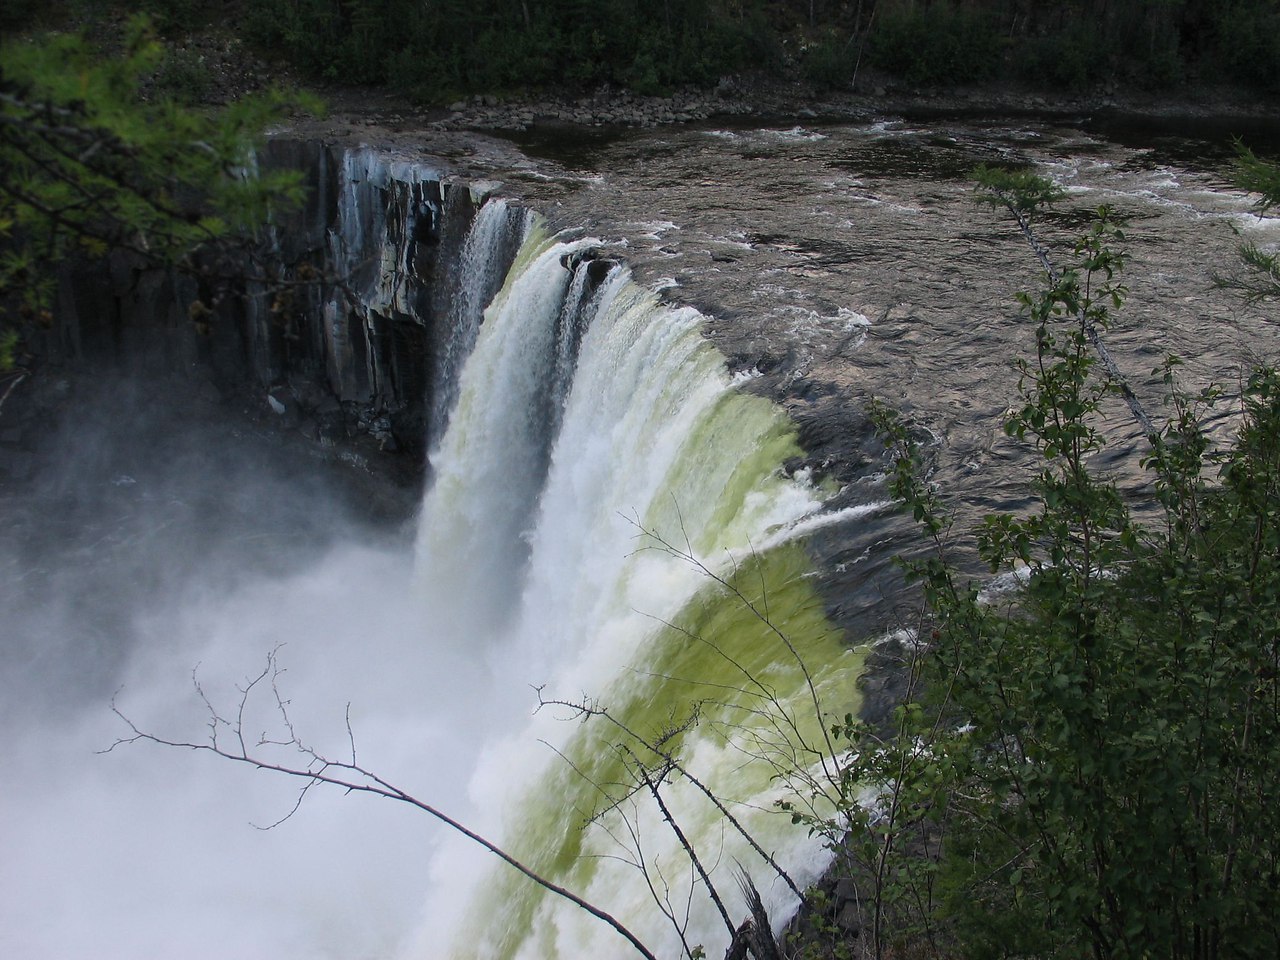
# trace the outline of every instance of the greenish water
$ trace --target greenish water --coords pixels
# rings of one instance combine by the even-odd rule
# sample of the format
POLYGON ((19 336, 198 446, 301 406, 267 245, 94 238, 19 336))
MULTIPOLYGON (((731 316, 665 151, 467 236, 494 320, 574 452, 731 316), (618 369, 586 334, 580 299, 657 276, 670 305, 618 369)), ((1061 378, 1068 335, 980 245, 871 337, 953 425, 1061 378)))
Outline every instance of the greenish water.
MULTIPOLYGON (((654 817, 653 801, 640 773, 666 778, 659 789, 684 832, 709 867, 717 866, 716 882, 725 896, 734 888, 727 868, 737 858, 757 876, 769 871, 732 830, 723 814, 677 771, 670 771, 664 756, 688 766, 770 851, 808 841, 803 830, 774 808, 775 801, 805 789, 799 779, 819 771, 831 755, 823 737, 824 719, 858 709, 856 682, 863 655, 844 649, 809 578, 810 562, 801 545, 789 543, 749 557, 719 583, 710 578, 673 621, 660 627, 634 654, 629 668, 590 705, 609 714, 585 719, 561 751, 562 756, 529 794, 512 852, 544 876, 609 909, 620 880, 642 888, 640 866, 662 877, 648 882, 659 887, 688 881, 688 861, 654 817)), ((504 927, 496 931, 479 911, 472 919, 473 957, 563 956, 556 925, 545 920, 553 898, 510 871, 484 899, 504 904, 504 927)))

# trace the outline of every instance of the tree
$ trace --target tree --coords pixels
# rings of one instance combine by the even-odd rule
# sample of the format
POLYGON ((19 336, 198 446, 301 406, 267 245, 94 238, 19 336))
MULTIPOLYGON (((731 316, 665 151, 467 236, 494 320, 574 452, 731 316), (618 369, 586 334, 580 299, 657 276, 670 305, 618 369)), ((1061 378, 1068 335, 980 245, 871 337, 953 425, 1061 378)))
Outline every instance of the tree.
POLYGON ((134 18, 128 27, 121 56, 105 56, 82 37, 62 33, 34 39, 12 38, 0 46, 0 163, 6 171, 0 182, 0 366, 13 363, 12 350, 25 323, 48 322, 55 267, 72 257, 100 258, 112 252, 126 252, 144 266, 171 267, 227 279, 244 273, 240 256, 252 236, 277 210, 301 199, 300 174, 290 171, 257 172, 252 148, 268 122, 302 101, 277 93, 242 99, 221 111, 198 111, 166 100, 148 101, 141 94, 143 80, 156 70, 161 52, 144 18, 134 18))
MULTIPOLYGON (((1161 368, 1173 411, 1143 458, 1159 517, 1143 522, 1093 463, 1106 439, 1099 412, 1109 394, 1127 392, 1096 355, 1097 337, 1126 294, 1118 279, 1120 225, 1104 207, 1065 271, 1046 264, 1046 289, 1019 298, 1035 329, 1036 356, 1019 364, 1023 402, 1006 421, 1006 432, 1037 447, 1043 465, 1032 481, 1039 505, 1027 515, 994 514, 976 532, 976 551, 1003 580, 1002 590, 968 580, 952 557, 959 536, 938 495, 919 474, 918 449, 909 428, 882 410, 880 422, 897 461, 893 487, 935 543, 936 555, 910 568, 925 590, 929 653, 917 663, 926 692, 899 708, 897 728, 881 741, 862 729, 867 745, 850 763, 850 780, 882 784, 880 811, 891 805, 900 818, 854 821, 904 874, 925 874, 928 883, 876 889, 904 925, 939 955, 955 949, 974 956, 1136 957, 1271 957, 1280 949, 1280 822, 1271 799, 1280 785, 1280 372, 1265 364, 1247 375, 1236 394, 1237 430, 1228 442, 1215 441, 1205 415, 1229 396, 1216 386, 1189 395, 1176 386, 1176 358, 1161 368), (910 850, 904 839, 913 831, 941 838, 941 852, 910 850)), ((983 175, 1036 246, 1030 218, 1055 191, 1039 178, 995 177, 983 175)))
MULTIPOLYGON (((1254 243, 1246 242, 1238 249, 1244 273, 1229 277, 1215 277, 1218 286, 1239 291, 1249 303, 1280 296, 1280 254, 1267 251, 1254 243)), ((1257 195, 1254 205, 1255 211, 1260 218, 1280 203, 1280 165, 1268 162, 1260 158, 1242 143, 1237 142, 1237 184, 1257 195)))

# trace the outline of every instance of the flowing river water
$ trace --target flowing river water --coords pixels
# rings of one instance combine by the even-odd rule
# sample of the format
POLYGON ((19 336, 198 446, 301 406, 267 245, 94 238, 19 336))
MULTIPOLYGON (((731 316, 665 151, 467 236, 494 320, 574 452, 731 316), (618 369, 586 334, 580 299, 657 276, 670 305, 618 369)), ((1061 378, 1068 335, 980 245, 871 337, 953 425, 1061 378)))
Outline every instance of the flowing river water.
MULTIPOLYGON (((147 729, 198 740, 208 720, 190 678, 227 711, 273 649, 296 730, 323 751, 346 751, 349 722, 364 766, 468 821, 619 917, 665 956, 678 956, 677 925, 714 956, 728 937, 654 809, 626 793, 600 799, 628 773, 615 738, 540 711, 535 694, 601 702, 632 726, 680 728, 675 740, 802 884, 822 871, 821 847, 769 809, 788 789, 770 762, 800 766, 818 730, 806 719, 783 739, 750 684, 762 679, 776 708, 799 717, 813 694, 788 651, 734 598, 712 590, 706 571, 734 581, 794 638, 827 714, 856 709, 860 643, 894 627, 891 556, 912 545, 908 526, 888 510, 864 404, 874 396, 901 410, 933 439, 933 478, 962 513, 1024 505, 1028 455, 1002 436, 1001 416, 1018 397, 1013 361, 1033 345, 1013 297, 1039 280, 1031 255, 1009 219, 974 205, 967 172, 979 162, 1037 169, 1069 191, 1042 231, 1061 250, 1091 208, 1107 202, 1128 218, 1130 299, 1107 339, 1147 406, 1159 409, 1158 363, 1177 352, 1189 386, 1225 379, 1280 347, 1269 304, 1245 305, 1209 282, 1230 269, 1239 238, 1280 243, 1276 221, 1251 217, 1248 198, 1228 183, 1228 150, 1189 131, 1106 132, 1082 122, 931 117, 848 124, 671 128, 619 136, 526 135, 518 145, 465 137, 389 137, 375 148, 410 162, 421 151, 494 192, 472 228, 464 261, 495 297, 481 323, 477 303, 457 307, 456 370, 430 448, 434 482, 407 530, 370 526, 350 493, 268 438, 130 383, 108 384, 50 432, 28 477, 1 485, 0 568, 4 576, 4 788, 0 796, 0 951, 23 958, 627 957, 628 945, 581 913, 562 909, 408 807, 314 791, 280 827, 257 831, 293 810, 298 785, 178 750, 103 750, 122 732, 111 699, 147 729), (505 280, 486 272, 517 246, 505 280), (705 566, 673 555, 648 530, 705 566), (607 806, 593 833, 579 824, 607 806)), ((687 789, 669 799, 722 880, 739 859, 755 873, 779 921, 794 901, 687 789)), ((1105 465, 1140 497, 1135 430, 1117 405, 1105 465)), ((245 728, 279 729, 272 701, 245 728)))

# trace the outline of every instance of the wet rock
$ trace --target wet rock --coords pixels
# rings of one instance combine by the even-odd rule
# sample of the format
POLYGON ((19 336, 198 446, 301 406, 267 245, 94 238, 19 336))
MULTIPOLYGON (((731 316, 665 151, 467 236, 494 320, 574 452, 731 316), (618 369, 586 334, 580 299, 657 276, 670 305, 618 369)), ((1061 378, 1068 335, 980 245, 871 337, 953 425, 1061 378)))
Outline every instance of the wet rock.
POLYGON ((0 473, 15 482, 22 482, 27 480, 32 476, 35 464, 35 456, 25 450, 0 447, 0 473))
POLYGON ((203 379, 196 384, 195 393, 197 398, 204 402, 214 404, 222 402, 223 398, 222 392, 211 380, 203 379))
POLYGON ((850 901, 843 904, 838 911, 835 918, 835 924, 847 935, 855 936, 860 932, 862 925, 862 910, 858 903, 850 901))

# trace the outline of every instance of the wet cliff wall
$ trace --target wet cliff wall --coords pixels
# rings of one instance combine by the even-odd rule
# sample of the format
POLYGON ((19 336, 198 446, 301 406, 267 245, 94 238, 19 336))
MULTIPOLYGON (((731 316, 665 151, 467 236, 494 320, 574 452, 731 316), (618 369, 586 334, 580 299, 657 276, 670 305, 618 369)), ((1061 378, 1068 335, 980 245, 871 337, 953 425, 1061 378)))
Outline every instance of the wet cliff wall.
MULTIPOLYGON (((401 161, 363 149, 283 139, 269 141, 259 157, 260 164, 301 170, 309 187, 305 203, 265 228, 253 255, 233 266, 206 263, 206 276, 148 270, 127 255, 67 269, 60 280, 53 328, 37 334, 33 350, 43 359, 75 368, 144 376, 160 397, 166 390, 234 404, 272 428, 295 433, 348 462, 412 488, 420 483, 430 436, 429 412, 447 374, 439 344, 447 344, 463 239, 485 195, 467 184, 448 181, 426 161, 401 161)), ((499 281, 515 252, 516 240, 499 248, 499 281)))
MULTIPOLYGON (((428 469, 428 451, 440 437, 483 312, 503 284, 521 241, 527 211, 490 195, 488 181, 456 177, 415 154, 328 144, 319 140, 277 139, 265 146, 260 163, 302 170, 310 189, 304 204, 268 227, 252 260, 239 266, 246 279, 233 283, 143 269, 125 257, 63 274, 55 328, 43 334, 40 351, 92 381, 111 371, 136 376, 139 391, 187 416, 243 424, 336 467, 380 518, 403 519, 415 514, 428 469)), ((864 636, 893 619, 891 552, 869 548, 902 532, 899 518, 887 513, 817 531, 810 544, 834 620, 854 636, 864 636)), ((881 496, 876 479, 883 450, 866 419, 841 391, 817 383, 814 402, 793 413, 805 453, 786 467, 833 479, 845 491, 829 505, 836 510, 881 496)), ((733 370, 749 372, 749 389, 772 399, 785 398, 788 365, 759 352, 794 350, 794 336, 750 333, 756 325, 739 317, 706 331, 733 370), (723 331, 740 328, 755 337, 746 351, 723 331)), ((582 277, 587 286, 598 285, 612 261, 590 246, 574 256, 597 261, 582 277)), ((27 418, 23 436, 40 432, 40 416, 27 418)), ((80 399, 44 396, 45 409, 80 399)))

